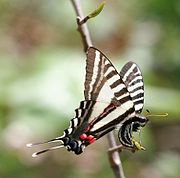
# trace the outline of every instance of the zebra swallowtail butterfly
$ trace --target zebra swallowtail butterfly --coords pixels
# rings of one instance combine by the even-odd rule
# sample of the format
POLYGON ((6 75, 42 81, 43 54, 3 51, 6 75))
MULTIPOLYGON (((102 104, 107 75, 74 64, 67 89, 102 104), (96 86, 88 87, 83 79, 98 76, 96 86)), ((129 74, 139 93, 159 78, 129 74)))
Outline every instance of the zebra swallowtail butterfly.
POLYGON ((133 141, 132 132, 136 132, 139 128, 145 126, 148 120, 146 117, 140 116, 140 114, 143 108, 144 100, 144 87, 143 80, 141 72, 139 68, 135 63, 131 62, 126 63, 119 74, 115 68, 107 57, 100 51, 94 47, 90 47, 87 51, 86 70, 86 74, 84 86, 84 94, 85 100, 80 102, 80 106, 75 111, 75 117, 71 120, 68 128, 64 130, 63 136, 58 137, 54 139, 44 142, 32 144, 27 144, 28 147, 41 144, 55 142, 61 143, 57 146, 51 147, 47 149, 37 152, 32 155, 34 157, 40 154, 45 152, 63 147, 66 147, 68 151, 72 151, 76 154, 81 154, 86 147, 106 134, 111 131, 118 127, 119 127, 118 137, 122 145, 126 147, 133 148, 137 145, 133 141))

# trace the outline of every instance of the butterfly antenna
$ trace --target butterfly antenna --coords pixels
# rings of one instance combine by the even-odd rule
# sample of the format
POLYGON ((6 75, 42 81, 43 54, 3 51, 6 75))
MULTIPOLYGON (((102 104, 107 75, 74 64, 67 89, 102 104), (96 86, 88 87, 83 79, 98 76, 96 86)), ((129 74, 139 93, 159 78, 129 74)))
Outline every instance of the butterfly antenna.
POLYGON ((151 113, 147 108, 146 112, 147 111, 146 117, 167 117, 168 115, 168 113, 160 114, 151 114, 151 113))
POLYGON ((48 152, 49 151, 58 149, 64 147, 64 145, 58 145, 60 146, 56 146, 42 150, 38 152, 33 153, 32 156, 32 157, 36 157, 41 154, 44 153, 48 152))
POLYGON ((38 145, 50 143, 59 142, 59 141, 62 142, 61 138, 62 140, 62 137, 56 137, 58 138, 52 139, 44 142, 30 143, 25 145, 28 147, 37 146, 38 145))

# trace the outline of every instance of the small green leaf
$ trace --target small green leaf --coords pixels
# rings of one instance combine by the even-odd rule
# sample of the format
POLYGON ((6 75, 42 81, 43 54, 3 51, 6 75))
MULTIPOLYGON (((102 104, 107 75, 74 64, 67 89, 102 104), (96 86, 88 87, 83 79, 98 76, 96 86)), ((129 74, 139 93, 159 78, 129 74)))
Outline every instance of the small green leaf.
POLYGON ((92 18, 97 16, 103 9, 105 4, 105 1, 103 1, 98 7, 98 8, 88 15, 88 18, 92 18))

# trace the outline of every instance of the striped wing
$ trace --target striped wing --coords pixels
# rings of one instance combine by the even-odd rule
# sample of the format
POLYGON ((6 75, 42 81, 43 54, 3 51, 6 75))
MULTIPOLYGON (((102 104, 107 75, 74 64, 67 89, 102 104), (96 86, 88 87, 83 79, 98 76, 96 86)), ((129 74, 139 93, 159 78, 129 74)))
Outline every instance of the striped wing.
POLYGON ((137 113, 141 113, 142 109, 143 109, 144 101, 144 89, 143 78, 141 72, 139 68, 136 64, 132 62, 128 62, 122 69, 120 73, 120 75, 127 88, 127 89, 134 104, 135 110, 137 113))
POLYGON ((87 52, 86 69, 86 76, 84 85, 85 87, 84 93, 85 97, 85 101, 81 101, 79 108, 75 110, 76 114, 74 118, 70 122, 69 128, 65 130, 65 134, 72 135, 73 138, 78 138, 79 134, 83 133, 90 125, 90 132, 94 134, 98 133, 98 137, 103 135, 110 130, 114 129, 115 126, 124 120, 127 116, 135 111, 134 104, 128 91, 121 77, 107 57, 101 52, 97 49, 93 47, 90 47, 87 52))
POLYGON ((101 52, 97 49, 92 47, 88 49, 87 58, 85 86, 85 90, 84 92, 86 101, 87 100, 95 101, 91 109, 88 114, 83 118, 90 123, 91 127, 90 131, 94 134, 96 133, 100 133, 99 137, 103 135, 120 123, 130 114, 131 114, 135 111, 134 104, 128 91, 121 77, 112 64, 108 58, 101 52))
POLYGON ((68 151, 74 151, 75 154, 79 154, 82 153, 84 148, 115 128, 118 124, 120 126, 119 135, 119 139, 124 146, 130 147, 134 147, 132 140, 132 131, 136 131, 139 126, 144 126, 148 120, 144 117, 140 117, 137 112, 141 112, 143 107, 144 97, 144 88, 142 76, 140 71, 136 64, 132 62, 129 62, 124 66, 119 74, 106 56, 96 48, 90 47, 87 53, 86 69, 85 88, 84 92, 85 100, 80 102, 80 106, 75 110, 75 117, 71 120, 68 128, 64 130, 64 135, 48 141, 34 144, 27 144, 30 146, 47 143, 58 142, 62 142, 62 144, 57 146, 51 147, 40 151, 33 154, 34 157, 42 153, 52 150, 60 148, 66 146, 68 151))
POLYGON ((131 101, 132 100, 128 91, 127 90, 126 86, 122 80, 121 76, 119 74, 108 58, 101 52, 97 49, 93 47, 88 48, 87 59, 86 72, 85 85, 84 83, 85 89, 84 93, 85 95, 85 99, 88 100, 111 103, 113 99, 113 102, 116 102, 116 105, 121 105, 127 101, 131 101))
POLYGON ((109 85, 107 83, 107 79, 105 76, 105 59, 101 52, 96 49, 91 47, 92 48, 89 48, 87 53, 86 68, 86 76, 84 85, 85 89, 84 91, 85 99, 87 100, 100 101, 98 100, 105 102, 110 103, 113 98, 114 98, 114 94, 111 89, 109 85))

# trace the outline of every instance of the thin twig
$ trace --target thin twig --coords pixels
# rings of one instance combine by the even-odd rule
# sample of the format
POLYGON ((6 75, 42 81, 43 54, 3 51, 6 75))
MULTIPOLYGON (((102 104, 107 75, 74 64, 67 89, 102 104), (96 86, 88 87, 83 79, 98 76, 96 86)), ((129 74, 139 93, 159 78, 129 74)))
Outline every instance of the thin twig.
POLYGON ((78 30, 80 32, 83 43, 85 53, 89 47, 92 46, 92 41, 90 37, 89 31, 87 27, 86 23, 85 23, 81 25, 80 23, 83 18, 84 20, 84 16, 80 5, 80 0, 71 0, 72 3, 75 10, 77 16, 77 20, 78 30))
POLYGON ((110 149, 108 151, 109 160, 111 167, 112 168, 116 178, 125 178, 125 177, 122 165, 119 154, 118 150, 112 150, 114 151, 110 150, 117 147, 114 135, 113 136, 113 132, 110 132, 108 135, 108 140, 110 147, 110 149))
POLYGON ((132 151, 132 148, 124 147, 124 146, 120 144, 120 145, 113 146, 113 147, 108 149, 108 152, 111 153, 115 152, 116 151, 120 152, 124 149, 128 150, 126 149, 128 149, 132 151))
MULTIPOLYGON (((125 178, 124 173, 121 162, 118 150, 119 150, 121 146, 117 146, 116 143, 113 133, 114 132, 110 132, 108 135, 108 140, 110 148, 109 147, 108 155, 110 164, 113 170, 114 174, 116 177, 117 178, 125 178)), ((83 43, 85 53, 87 51, 88 47, 92 46, 92 42, 90 36, 89 31, 86 24, 81 22, 84 18, 84 16, 81 8, 80 1, 81 0, 71 0, 72 3, 76 13, 77 17, 77 21, 78 29, 81 35, 83 43)))

